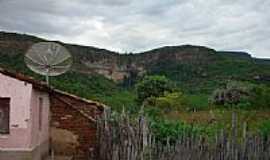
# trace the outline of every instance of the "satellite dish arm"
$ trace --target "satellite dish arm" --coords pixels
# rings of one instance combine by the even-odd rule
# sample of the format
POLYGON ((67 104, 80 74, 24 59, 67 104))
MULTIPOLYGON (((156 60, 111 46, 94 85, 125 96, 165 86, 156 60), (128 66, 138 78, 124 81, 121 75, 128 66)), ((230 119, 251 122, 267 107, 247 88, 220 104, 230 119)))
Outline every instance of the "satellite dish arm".
POLYGON ((47 69, 46 78, 46 84, 49 85, 49 68, 47 69))

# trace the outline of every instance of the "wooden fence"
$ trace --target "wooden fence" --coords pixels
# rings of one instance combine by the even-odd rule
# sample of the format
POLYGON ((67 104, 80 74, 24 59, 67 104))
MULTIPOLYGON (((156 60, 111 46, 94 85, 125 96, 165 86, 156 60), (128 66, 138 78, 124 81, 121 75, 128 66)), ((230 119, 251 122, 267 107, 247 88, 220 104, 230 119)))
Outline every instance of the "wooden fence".
POLYGON ((115 119, 108 111, 98 122, 98 147, 96 153, 95 159, 102 160, 270 160, 270 138, 252 134, 246 131, 246 125, 243 125, 243 130, 240 137, 236 126, 236 121, 237 117, 233 115, 232 126, 232 131, 226 131, 222 130, 217 133, 214 139, 209 140, 207 137, 193 135, 189 133, 184 134, 171 144, 169 137, 168 138, 167 143, 162 143, 155 138, 151 133, 146 120, 144 116, 139 116, 135 121, 131 121, 127 114, 123 114, 115 119))

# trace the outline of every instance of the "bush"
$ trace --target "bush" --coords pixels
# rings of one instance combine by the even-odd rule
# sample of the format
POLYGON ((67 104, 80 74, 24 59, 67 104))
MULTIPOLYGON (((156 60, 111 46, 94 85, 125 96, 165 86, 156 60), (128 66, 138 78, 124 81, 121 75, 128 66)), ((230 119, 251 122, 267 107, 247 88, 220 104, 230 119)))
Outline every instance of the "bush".
POLYGON ((265 120, 267 121, 262 122, 260 126, 259 127, 259 131, 262 136, 266 137, 270 135, 270 120, 265 120))
POLYGON ((195 126, 178 121, 173 121, 162 119, 158 119, 160 120, 151 121, 150 123, 150 127, 152 131, 158 140, 162 142, 166 142, 168 137, 169 139, 170 137, 170 141, 173 142, 178 139, 179 139, 179 137, 186 135, 192 135, 196 136, 201 135, 206 135, 207 131, 207 129, 203 127, 199 126, 195 126))
POLYGON ((200 94, 196 94, 192 95, 188 95, 186 96, 188 105, 188 109, 191 111, 193 111, 206 110, 210 108, 208 101, 208 95, 200 94))
POLYGON ((270 108, 270 88, 265 85, 258 85, 245 83, 237 82, 230 82, 223 88, 215 90, 209 100, 213 104, 218 105, 222 105, 228 107, 234 106, 238 108, 245 109, 260 109, 258 108, 265 109, 270 108))
POLYGON ((215 90, 210 98, 210 102, 213 104, 218 105, 231 106, 235 106, 243 104, 248 104, 250 96, 250 88, 246 85, 242 83, 238 82, 228 82, 224 88, 215 90))
POLYGON ((146 76, 143 80, 136 85, 137 97, 138 102, 143 103, 143 101, 150 97, 159 97, 164 95, 166 91, 167 92, 172 92, 173 90, 173 86, 171 82, 164 76, 146 76))
POLYGON ((270 108, 270 88, 266 87, 267 86, 259 85, 261 86, 257 86, 253 88, 252 89, 251 93, 252 97, 251 100, 251 104, 257 108, 270 108))
POLYGON ((161 109, 162 111, 169 112, 175 110, 187 110, 188 108, 188 104, 186 96, 180 92, 173 92, 171 93, 165 93, 165 95, 160 97, 151 97, 147 99, 146 98, 144 105, 149 107, 155 107, 161 109))

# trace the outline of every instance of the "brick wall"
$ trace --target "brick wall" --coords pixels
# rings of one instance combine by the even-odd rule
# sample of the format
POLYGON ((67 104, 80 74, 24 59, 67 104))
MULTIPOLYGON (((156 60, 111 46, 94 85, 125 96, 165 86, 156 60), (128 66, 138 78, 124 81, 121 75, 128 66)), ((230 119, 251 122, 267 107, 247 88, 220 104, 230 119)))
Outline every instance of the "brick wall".
POLYGON ((51 97, 51 123, 54 127, 67 130, 78 136, 79 146, 76 151, 77 154, 84 155, 88 152, 90 148, 94 148, 95 147, 96 137, 96 123, 88 117, 90 117, 95 118, 102 113, 95 105, 94 103, 91 104, 80 101, 64 95, 54 95, 52 96, 51 97))

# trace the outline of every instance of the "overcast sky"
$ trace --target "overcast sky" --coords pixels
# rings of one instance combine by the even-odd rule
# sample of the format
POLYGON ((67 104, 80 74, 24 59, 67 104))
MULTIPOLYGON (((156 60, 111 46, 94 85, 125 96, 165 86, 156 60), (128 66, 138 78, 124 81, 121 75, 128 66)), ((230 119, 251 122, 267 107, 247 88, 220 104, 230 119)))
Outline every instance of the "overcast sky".
POLYGON ((219 50, 226 50, 245 51, 250 53, 256 57, 270 57, 270 0, 76 0, 72 1, 66 0, 0 0, 0 30, 27 33, 54 40, 59 40, 65 42, 99 47, 121 52, 139 52, 167 45, 181 45, 185 44, 204 45, 219 50))

